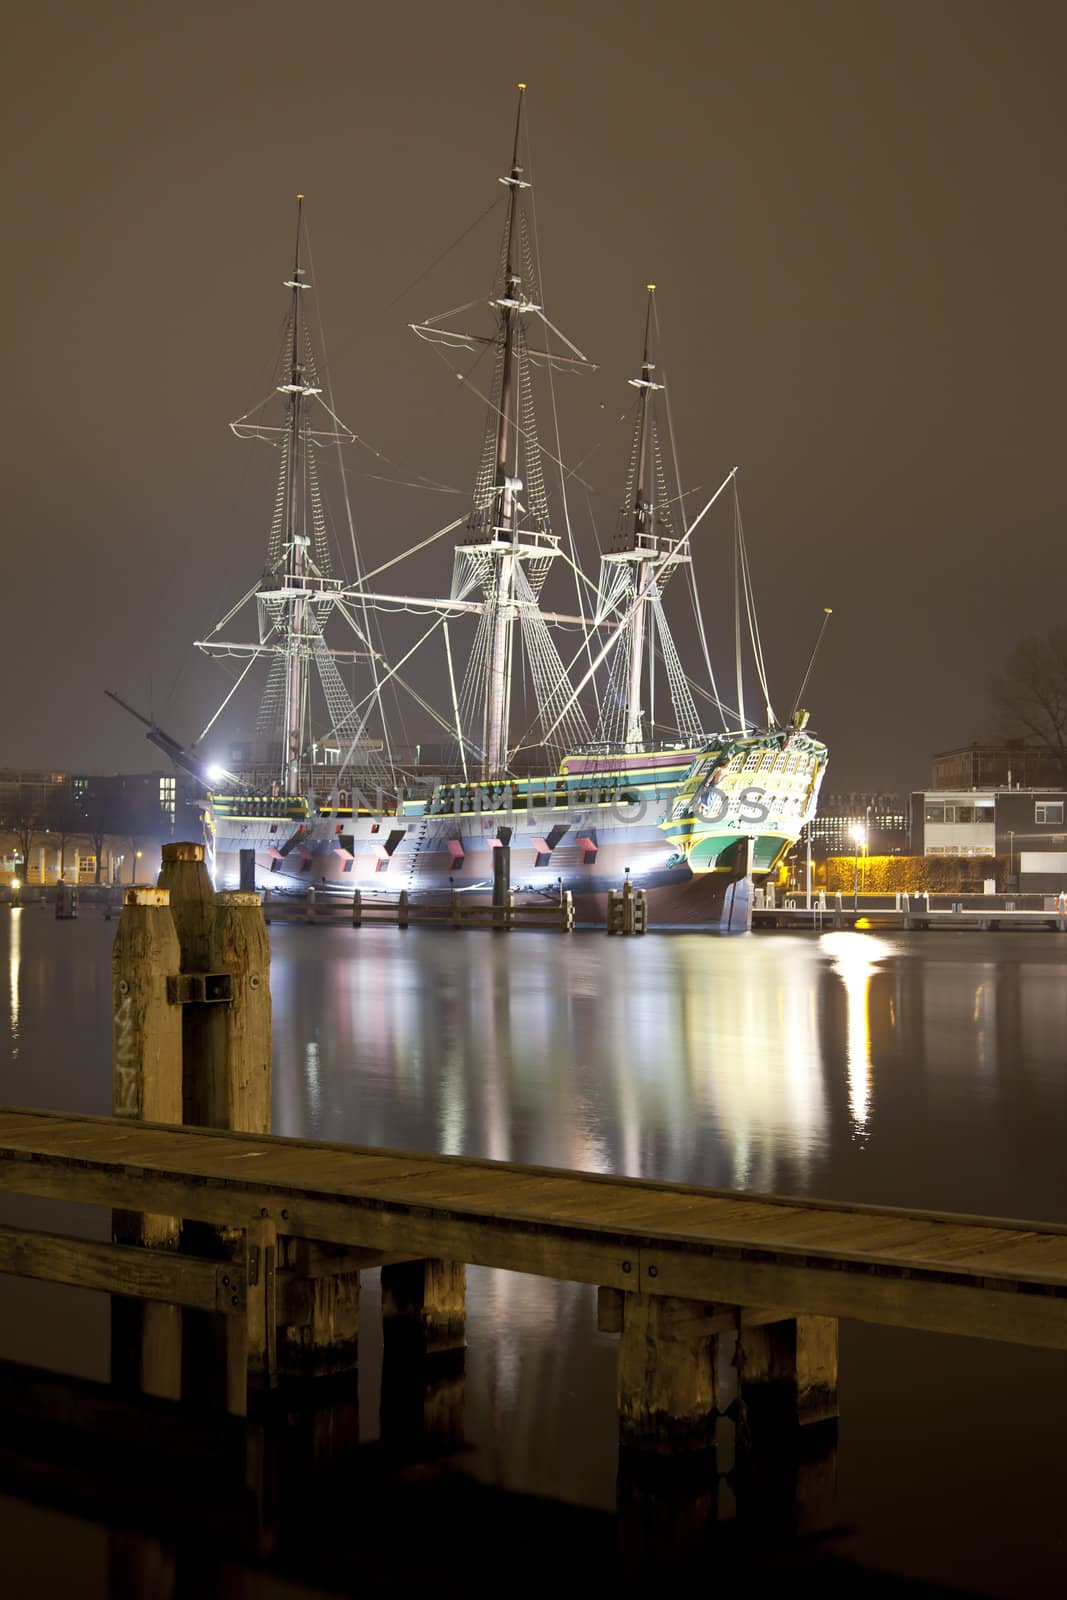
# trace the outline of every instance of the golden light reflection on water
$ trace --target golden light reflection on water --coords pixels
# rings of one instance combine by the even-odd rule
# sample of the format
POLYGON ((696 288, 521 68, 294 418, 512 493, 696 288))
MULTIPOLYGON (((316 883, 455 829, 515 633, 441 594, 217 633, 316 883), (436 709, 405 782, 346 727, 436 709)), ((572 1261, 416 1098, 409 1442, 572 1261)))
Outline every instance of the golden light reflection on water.
POLYGON ((10 914, 9 982, 9 1022, 12 1058, 18 1058, 20 1043, 20 998, 22 907, 11 907, 10 914))
POLYGON ((826 934, 820 942, 823 953, 831 958, 832 969, 840 979, 845 991, 847 1009, 846 1032, 846 1062, 850 1116, 854 1133, 858 1135, 866 1132, 871 1109, 873 1070, 871 1045, 870 990, 872 977, 879 971, 878 964, 893 954, 893 947, 868 933, 842 932, 826 934))

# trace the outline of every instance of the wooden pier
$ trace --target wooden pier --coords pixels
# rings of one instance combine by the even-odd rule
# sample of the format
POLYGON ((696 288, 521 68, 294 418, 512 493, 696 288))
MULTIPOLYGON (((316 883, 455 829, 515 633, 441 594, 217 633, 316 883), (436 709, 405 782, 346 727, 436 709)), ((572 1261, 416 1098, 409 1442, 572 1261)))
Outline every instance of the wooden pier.
MULTIPOLYGON (((0 1107, 0 1192, 112 1208, 112 1242, 89 1241, 23 1228, 0 1228, 0 1272, 108 1292, 112 1302, 112 1378, 119 1389, 246 1415, 252 1395, 354 1376, 358 1362, 361 1274, 380 1270, 384 1327, 383 1413, 454 1439, 461 1429, 462 1383, 435 1364, 463 1355, 468 1264, 589 1284, 600 1330, 618 1335, 617 1426, 625 1455, 709 1457, 719 1414, 719 1341, 733 1341, 739 1447, 808 1435, 837 1417, 839 1318, 1067 1351, 1067 1226, 748 1194, 455 1157, 302 1141, 271 1135, 270 948, 258 895, 212 891, 199 844, 168 845, 158 888, 127 890, 113 955, 113 1118, 0 1107)), ((502 896, 479 912, 504 918, 512 908, 502 896)))
MULTIPOLYGON (((239 1315, 249 1327, 252 1374, 269 1383, 276 1377, 273 1333, 288 1290, 285 1270, 277 1266, 279 1240, 312 1240, 346 1249, 353 1268, 419 1262, 481 1265, 591 1284, 601 1289, 601 1321, 623 1333, 619 1405, 640 1416, 643 1394, 670 1415, 673 1372, 692 1363, 693 1349, 722 1332, 791 1325, 792 1366, 802 1363, 805 1340, 819 1370, 820 1410, 836 1405, 836 1343, 824 1321, 841 1318, 1067 1350, 1067 1226, 753 1195, 492 1162, 14 1108, 0 1109, 0 1190, 205 1223, 242 1235, 232 1261, 201 1261, 163 1250, 78 1242, 10 1229, 0 1235, 0 1270, 239 1315), (627 1334, 643 1353, 639 1372, 629 1370, 627 1334), (815 1356, 810 1318, 821 1324, 815 1356)), ((436 1270, 407 1283, 399 1299, 424 1330, 447 1322, 447 1343, 462 1339, 462 1292, 455 1274, 436 1270)), ((783 1382, 781 1350, 772 1365, 783 1382)))
POLYGON ((934 908, 923 897, 896 897, 905 903, 896 906, 859 904, 839 895, 826 903, 805 907, 788 899, 781 905, 754 908, 752 912, 752 930, 801 929, 819 932, 832 930, 887 931, 970 931, 974 932, 1037 931, 1067 932, 1067 906, 1063 895, 1054 908, 1041 910, 1017 909, 1009 902, 1007 906, 966 907, 960 902, 946 908, 934 908))

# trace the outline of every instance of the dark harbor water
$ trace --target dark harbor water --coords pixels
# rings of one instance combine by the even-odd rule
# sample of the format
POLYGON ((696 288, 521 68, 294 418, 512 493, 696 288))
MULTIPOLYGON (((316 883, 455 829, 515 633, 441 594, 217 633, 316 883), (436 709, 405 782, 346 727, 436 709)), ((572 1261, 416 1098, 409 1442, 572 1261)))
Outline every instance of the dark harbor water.
MULTIPOLYGON (((273 927, 275 1034, 274 1123, 276 1132, 748 1189, 1067 1222, 1067 942, 1049 934, 767 935, 725 942, 693 934, 644 938, 273 927)), ((857 1565, 858 1587, 875 1571, 987 1595, 1050 1595, 1064 1590, 1063 1444, 1067 1431, 1067 1356, 967 1340, 842 1324, 834 1554, 857 1565)), ((580 1286, 470 1269, 465 1403, 466 1471, 483 1482, 607 1512, 615 1505, 614 1338, 596 1333, 593 1292, 580 1286)), ((0 976, 6 996, 2 1101, 98 1113, 110 1110, 110 943, 116 926, 89 912, 70 925, 33 907, 0 915, 0 976)), ((102 1297, 0 1279, 0 1355, 100 1378, 107 1366, 107 1309, 102 1297)), ((379 1351, 372 1276, 364 1298, 360 1431, 376 1436, 379 1351)), ((87 1548, 77 1593, 106 1594, 105 1570, 87 1548)))

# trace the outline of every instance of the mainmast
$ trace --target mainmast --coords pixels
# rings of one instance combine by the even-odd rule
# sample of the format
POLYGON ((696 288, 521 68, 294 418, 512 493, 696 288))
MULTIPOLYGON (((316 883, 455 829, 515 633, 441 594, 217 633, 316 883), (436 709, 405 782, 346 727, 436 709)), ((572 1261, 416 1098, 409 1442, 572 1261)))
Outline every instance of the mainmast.
POLYGON ((646 615, 647 599, 646 589, 651 568, 648 556, 654 553, 654 538, 649 544, 649 536, 653 534, 654 507, 647 497, 649 453, 650 395, 653 390, 663 388, 651 379, 654 368, 650 353, 652 318, 652 299, 656 286, 649 283, 641 377, 627 381, 639 390, 635 477, 631 509, 631 547, 634 558, 634 605, 629 637, 629 656, 624 739, 627 747, 639 748, 643 738, 643 706, 642 679, 647 621, 646 615))
POLYGON ((305 383, 305 374, 301 359, 302 293, 308 286, 300 260, 303 196, 298 194, 296 236, 292 277, 285 284, 291 291, 291 331, 288 380, 277 387, 287 400, 287 473, 284 544, 285 564, 285 587, 295 593, 286 603, 286 615, 282 632, 287 653, 283 723, 282 788, 286 796, 298 796, 302 791, 301 765, 307 709, 309 656, 306 622, 308 600, 305 593, 307 538, 302 525, 301 487, 303 478, 304 422, 305 400, 321 391, 305 383))
POLYGON ((532 210, 528 211, 523 193, 531 187, 523 167, 525 83, 519 85, 509 174, 499 180, 507 189, 505 221, 491 306, 496 325, 491 337, 447 326, 457 312, 446 312, 411 326, 418 335, 446 350, 473 352, 486 345, 495 351, 486 425, 466 539, 456 546, 452 599, 461 600, 476 586, 482 590, 481 617, 457 704, 457 725, 470 729, 470 745, 480 751, 479 776, 489 782, 508 772, 513 678, 521 649, 538 710, 525 732, 536 742, 536 726, 560 728, 559 748, 578 747, 589 740, 588 724, 580 707, 571 706, 567 673, 538 606, 539 595, 561 540, 552 532, 542 452, 538 441, 531 367, 534 362, 553 369, 581 370, 591 366, 579 349, 546 319, 540 300, 539 273, 532 210), (531 316, 539 318, 565 349, 529 348, 526 327, 531 316), (564 702, 569 708, 563 720, 558 713, 564 702))
POLYGON ((503 294, 494 304, 501 316, 500 339, 502 348, 500 398, 497 411, 495 509, 492 557, 495 563, 494 614, 487 673, 487 696, 484 745, 484 778, 491 779, 503 775, 507 760, 507 745, 510 716, 511 646, 515 615, 513 602, 516 556, 507 548, 515 543, 515 496, 522 486, 518 473, 518 440, 516 432, 513 469, 509 472, 508 452, 512 434, 514 407, 515 337, 523 302, 521 276, 515 272, 515 237, 519 194, 530 185, 523 178, 519 155, 525 84, 519 84, 511 169, 508 178, 500 180, 508 186, 503 294))

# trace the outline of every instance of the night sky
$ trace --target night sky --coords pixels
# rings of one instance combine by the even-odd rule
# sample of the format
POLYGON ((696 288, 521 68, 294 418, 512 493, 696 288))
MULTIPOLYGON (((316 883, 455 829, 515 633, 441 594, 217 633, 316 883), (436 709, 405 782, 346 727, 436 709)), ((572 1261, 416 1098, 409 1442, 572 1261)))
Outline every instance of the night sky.
MULTIPOLYGON (((402 292, 503 189, 517 79, 526 80, 547 312, 600 368, 561 383, 565 458, 586 461, 570 512, 592 569, 590 517, 609 535, 625 472, 645 281, 656 281, 685 486, 715 486, 735 464, 778 710, 787 712, 825 604, 836 613, 806 702, 832 753, 828 790, 923 783, 931 752, 971 739, 987 718, 986 680, 1016 638, 1061 620, 1064 594, 1064 297, 1067 274, 1063 89, 1067 12, 1062 5, 961 3, 435 4, 45 4, 8 10, 0 100, 4 214, 4 712, 0 764, 103 771, 156 765, 136 726, 102 697, 106 685, 147 706, 183 740, 199 732, 228 679, 190 648, 260 573, 274 462, 225 426, 265 392, 284 308, 296 190, 304 190, 338 410, 383 459, 357 447, 349 461, 364 557, 373 565, 460 514, 477 463, 484 414, 405 324, 487 291, 502 217, 497 210, 411 292, 402 292), (459 492, 400 487, 418 472, 459 492)), ((722 621, 731 521, 724 513, 695 536, 698 568, 714 620, 722 621)), ((417 592, 448 592, 448 542, 393 575, 417 592)))

